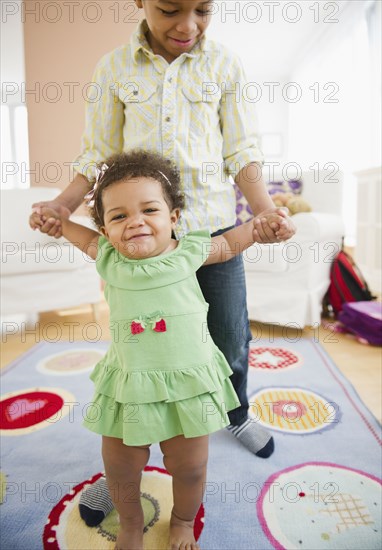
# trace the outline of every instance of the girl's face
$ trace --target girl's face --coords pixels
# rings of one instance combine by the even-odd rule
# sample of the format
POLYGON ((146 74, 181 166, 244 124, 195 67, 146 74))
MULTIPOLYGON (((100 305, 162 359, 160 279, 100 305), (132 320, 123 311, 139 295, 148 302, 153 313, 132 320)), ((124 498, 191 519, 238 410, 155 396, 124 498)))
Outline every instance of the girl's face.
POLYGON ((132 259, 142 259, 157 256, 170 251, 176 247, 177 243, 171 236, 172 231, 175 227, 180 215, 179 209, 170 210, 168 205, 163 195, 161 183, 151 178, 141 177, 119 181, 106 188, 101 196, 104 210, 104 225, 100 230, 118 251, 125 256, 132 259))
POLYGON ((184 52, 189 52, 192 48, 202 37, 210 22, 212 13, 213 0, 135 0, 136 4, 139 8, 143 8, 149 29, 148 41, 154 53, 162 56, 170 63, 184 52))

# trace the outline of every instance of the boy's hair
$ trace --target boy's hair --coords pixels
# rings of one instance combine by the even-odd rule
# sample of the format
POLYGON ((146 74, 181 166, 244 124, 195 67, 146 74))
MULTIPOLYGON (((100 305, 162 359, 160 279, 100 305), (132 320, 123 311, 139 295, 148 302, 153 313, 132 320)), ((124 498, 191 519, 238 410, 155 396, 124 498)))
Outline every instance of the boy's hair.
POLYGON ((113 155, 107 159, 102 163, 107 165, 107 169, 101 169, 102 175, 99 177, 98 182, 95 186, 92 204, 89 208, 90 214, 94 222, 99 229, 104 225, 104 210, 102 200, 103 191, 114 183, 118 182, 122 180, 140 177, 148 177, 152 178, 160 183, 164 197, 171 211, 175 208, 183 209, 185 203, 183 194, 180 190, 180 176, 178 168, 171 161, 156 153, 138 149, 127 152, 113 155))

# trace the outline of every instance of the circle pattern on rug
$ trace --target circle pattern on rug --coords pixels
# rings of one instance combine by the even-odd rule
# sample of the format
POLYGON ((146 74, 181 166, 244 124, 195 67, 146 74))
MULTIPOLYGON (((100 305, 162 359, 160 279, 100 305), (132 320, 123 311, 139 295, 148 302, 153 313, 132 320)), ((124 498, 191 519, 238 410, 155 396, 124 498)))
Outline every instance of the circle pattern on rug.
MULTIPOLYGON (((149 528, 153 526, 158 520, 160 515, 159 501, 149 494, 143 493, 141 491, 140 498, 141 504, 144 514, 144 533, 148 532, 149 528)), ((118 514, 115 508, 110 512, 98 527, 98 532, 109 540, 115 541, 118 533, 119 523, 118 514)))
POLYGON ((333 402, 329 402, 323 397, 312 391, 296 387, 273 387, 261 390, 252 395, 249 400, 250 403, 249 412, 250 417, 264 426, 275 430, 298 435, 316 432, 331 427, 335 427, 339 420, 340 416, 339 408, 337 404, 333 402))
POLYGON ((27 434, 42 428, 47 427, 59 421, 62 417, 66 416, 73 407, 75 400, 74 395, 67 391, 61 388, 47 387, 39 387, 35 388, 31 388, 5 394, 0 398, 0 431, 1 435, 8 435, 15 436, 27 434))
POLYGON ((381 531, 381 480, 367 473, 335 464, 318 462, 301 464, 281 471, 271 476, 265 483, 257 505, 258 516, 263 529, 268 538, 276 549, 304 549, 330 550, 352 548, 380 549, 381 531))
POLYGON ((302 357, 296 351, 292 351, 287 348, 271 347, 264 347, 250 346, 249 351, 249 365, 250 367, 264 371, 283 371, 287 369, 294 368, 301 365, 303 361, 302 357))
MULTIPOLYGON (((87 550, 92 547, 98 550, 114 550, 116 537, 118 530, 118 517, 115 509, 95 528, 88 527, 80 517, 78 506, 82 491, 99 479, 103 475, 99 473, 73 488, 51 511, 44 529, 43 538, 44 550, 58 550, 66 548, 76 548, 76 550, 87 550)), ((144 534, 144 546, 146 550, 156 550, 160 548, 167 548, 168 527, 173 503, 172 498, 172 477, 162 468, 146 466, 143 473, 141 485, 141 501, 144 512, 145 523, 144 534)), ((204 527, 204 508, 202 504, 195 519, 194 535, 197 541, 204 527)))
POLYGON ((103 358, 105 351, 88 349, 84 348, 85 349, 78 349, 70 350, 50 355, 39 362, 36 367, 38 371, 47 374, 58 376, 70 376, 74 374, 81 374, 88 371, 91 371, 98 362, 103 358))

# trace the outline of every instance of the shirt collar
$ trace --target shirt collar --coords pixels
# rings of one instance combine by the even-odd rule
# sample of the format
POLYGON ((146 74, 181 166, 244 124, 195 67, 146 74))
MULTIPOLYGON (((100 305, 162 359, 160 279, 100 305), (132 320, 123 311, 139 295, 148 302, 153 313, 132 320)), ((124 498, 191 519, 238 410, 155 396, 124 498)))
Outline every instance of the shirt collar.
MULTIPOLYGON (((152 50, 147 40, 146 35, 148 30, 148 26, 146 21, 144 18, 139 24, 136 30, 133 34, 131 38, 132 52, 132 56, 135 62, 138 62, 138 57, 141 51, 142 52, 146 53, 149 57, 153 57, 155 55, 152 50)), ((183 55, 194 58, 204 52, 208 52, 208 42, 205 35, 204 35, 193 48, 189 53, 181 54, 183 55)))

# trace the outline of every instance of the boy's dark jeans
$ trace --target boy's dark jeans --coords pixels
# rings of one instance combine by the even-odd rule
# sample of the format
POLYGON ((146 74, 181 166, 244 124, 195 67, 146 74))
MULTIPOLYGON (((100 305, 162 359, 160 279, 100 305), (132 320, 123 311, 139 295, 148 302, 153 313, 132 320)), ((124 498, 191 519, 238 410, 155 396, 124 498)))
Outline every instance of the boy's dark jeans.
MULTIPOLYGON (((242 406, 228 413, 231 424, 239 425, 247 419, 248 404, 247 391, 248 356, 249 342, 252 338, 249 325, 246 301, 246 292, 244 268, 242 256, 240 254, 227 262, 202 266, 196 274, 205 299, 209 304, 208 319, 208 330, 215 343, 224 354, 233 372, 231 380, 242 406)), ((212 236, 219 235, 228 229, 224 229, 213 234, 212 236)))

